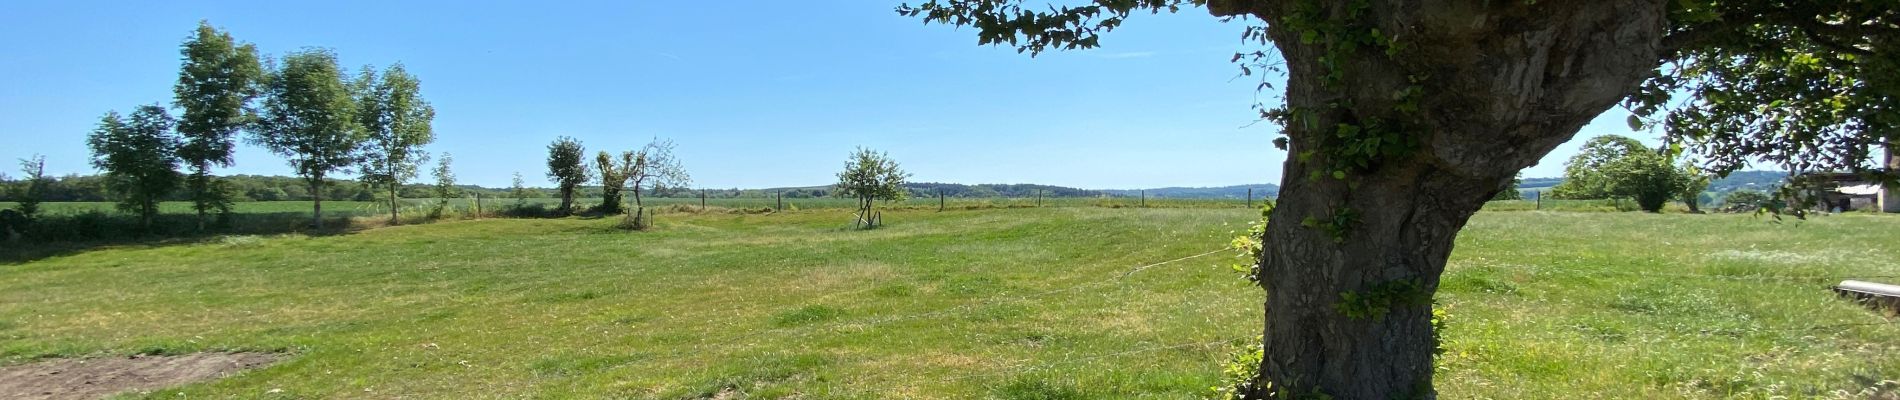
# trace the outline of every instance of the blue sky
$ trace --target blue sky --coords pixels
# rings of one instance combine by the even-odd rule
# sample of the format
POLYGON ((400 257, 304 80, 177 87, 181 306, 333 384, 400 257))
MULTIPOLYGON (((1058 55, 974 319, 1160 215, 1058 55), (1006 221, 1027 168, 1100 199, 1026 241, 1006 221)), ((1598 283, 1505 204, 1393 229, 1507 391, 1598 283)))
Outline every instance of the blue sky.
MULTIPOLYGON (((1253 122, 1256 95, 1254 78, 1240 78, 1228 59, 1236 50, 1250 50, 1238 40, 1243 24, 1219 22, 1200 11, 1134 17, 1097 49, 1029 57, 1009 48, 976 46, 974 32, 902 18, 891 11, 896 1, 755 2, 603 2, 544 5, 533 2, 117 2, 12 0, 0 5, 0 92, 0 161, 46 154, 49 173, 92 173, 83 139, 103 112, 169 100, 179 64, 177 46, 203 18, 274 57, 302 47, 331 47, 348 67, 402 62, 423 81, 423 94, 437 108, 435 152, 453 152, 458 177, 466 183, 504 187, 518 171, 533 185, 544 185, 544 145, 559 135, 575 136, 592 151, 632 149, 655 137, 673 138, 697 186, 717 188, 830 184, 848 152, 860 145, 888 152, 920 181, 971 183, 1038 183, 1093 188, 1123 188, 1278 183, 1285 154, 1268 145, 1278 128, 1253 122)), ((1582 139, 1601 134, 1627 134, 1655 143, 1650 132, 1629 132, 1621 109, 1612 109, 1524 176, 1556 176, 1582 139)), ((290 174, 282 159, 246 144, 226 173, 290 174)))

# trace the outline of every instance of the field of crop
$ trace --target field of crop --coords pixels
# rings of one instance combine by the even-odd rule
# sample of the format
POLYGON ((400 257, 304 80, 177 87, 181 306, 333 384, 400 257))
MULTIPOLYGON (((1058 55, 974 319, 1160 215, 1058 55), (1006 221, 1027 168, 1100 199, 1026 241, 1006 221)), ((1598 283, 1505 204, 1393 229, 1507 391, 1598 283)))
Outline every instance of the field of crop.
MULTIPOLYGON (((773 214, 673 214, 648 233, 616 230, 612 219, 484 219, 371 229, 326 236, 238 235, 17 255, 0 262, 0 365, 52 357, 229 350, 286 351, 285 362, 221 380, 146 394, 145 398, 467 398, 535 397, 730 398, 1194 398, 1211 394, 1224 360, 1258 331, 1260 292, 1233 273, 1231 253, 1215 251, 1258 213, 1246 209, 1065 207, 886 212, 887 228, 851 231, 848 210, 815 209, 773 214)), ((1900 323, 1829 293, 1827 285, 1846 278, 1900 280, 1900 217, 1844 215, 1778 223, 1752 216, 1621 213, 1483 212, 1462 233, 1438 298, 1450 317, 1437 382, 1443 398, 1725 398, 1890 396, 1900 372, 1900 323)))

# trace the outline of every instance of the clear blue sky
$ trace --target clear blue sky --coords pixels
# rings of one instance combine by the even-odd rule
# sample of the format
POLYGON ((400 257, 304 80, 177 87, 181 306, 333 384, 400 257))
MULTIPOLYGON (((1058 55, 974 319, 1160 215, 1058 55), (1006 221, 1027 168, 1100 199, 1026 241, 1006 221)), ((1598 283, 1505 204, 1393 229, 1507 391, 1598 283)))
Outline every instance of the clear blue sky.
MULTIPOLYGON (((347 66, 402 62, 423 81, 424 96, 437 108, 435 152, 453 152, 457 174, 466 183, 504 187, 518 171, 533 185, 544 185, 544 145, 560 134, 580 138, 591 151, 632 149, 654 137, 673 138, 697 186, 719 188, 830 184, 848 152, 860 145, 890 152, 919 181, 971 183, 1038 183, 1093 188, 1126 188, 1278 183, 1285 154, 1269 146, 1277 127, 1252 123, 1255 79, 1239 78, 1229 56, 1240 49, 1241 23, 1220 23, 1196 8, 1177 15, 1140 15, 1106 38, 1101 49, 1026 57, 1009 48, 975 46, 974 33, 896 16, 893 1, 682 2, 616 1, 553 5, 519 2, 124 2, 11 0, 0 5, 0 110, 0 157, 13 175, 11 160, 44 153, 53 174, 92 173, 83 139, 103 112, 170 100, 179 62, 177 46, 203 18, 256 45, 271 58, 302 47, 332 47, 347 66)), ((1612 133, 1631 135, 1653 143, 1653 133, 1628 131, 1622 110, 1613 109, 1524 176, 1555 176, 1583 138, 1612 133)), ((281 159, 246 144, 227 173, 290 174, 281 159)))

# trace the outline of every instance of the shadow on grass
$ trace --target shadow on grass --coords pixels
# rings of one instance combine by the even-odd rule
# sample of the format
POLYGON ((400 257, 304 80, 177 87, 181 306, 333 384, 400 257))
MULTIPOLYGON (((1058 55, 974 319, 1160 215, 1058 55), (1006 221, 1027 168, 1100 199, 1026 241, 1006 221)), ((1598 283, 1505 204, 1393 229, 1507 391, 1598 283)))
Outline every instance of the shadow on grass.
POLYGON ((387 221, 373 216, 365 217, 349 214, 326 216, 323 230, 311 227, 311 215, 307 212, 284 212, 231 214, 216 222, 207 222, 205 229, 199 231, 196 216, 185 214, 163 214, 156 218, 149 230, 141 227, 136 216, 120 213, 82 212, 80 213, 44 215, 24 225, 16 239, 0 241, 0 265, 20 264, 47 258, 75 254, 106 247, 156 247, 195 244, 220 240, 231 235, 256 235, 301 234, 313 236, 328 236, 345 234, 387 225, 387 221))

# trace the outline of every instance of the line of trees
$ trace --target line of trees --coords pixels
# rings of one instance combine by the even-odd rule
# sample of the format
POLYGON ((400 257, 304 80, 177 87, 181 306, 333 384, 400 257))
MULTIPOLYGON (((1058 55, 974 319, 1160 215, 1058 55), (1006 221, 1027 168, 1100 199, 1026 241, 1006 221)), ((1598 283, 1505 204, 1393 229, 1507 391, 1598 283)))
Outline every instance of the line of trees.
MULTIPOLYGON (((232 166, 237 132, 248 132, 246 140, 283 157, 302 179, 304 198, 313 201, 312 227, 322 228, 322 200, 333 199, 331 175, 359 170, 362 182, 387 194, 393 224, 405 181, 415 178, 417 166, 428 158, 421 148, 433 141, 433 108, 420 95, 420 82, 399 63, 380 71, 365 65, 352 80, 329 49, 308 49, 291 52, 266 69, 252 44, 240 42, 202 20, 193 35, 180 46, 183 59, 171 104, 181 113, 176 119, 162 104, 142 105, 126 116, 109 110, 88 138, 94 166, 103 172, 96 187, 124 210, 136 213, 148 231, 160 201, 181 197, 192 202, 201 232, 212 214, 225 217, 237 198, 280 199, 291 196, 280 188, 252 193, 212 174, 212 168, 232 166), (174 195, 182 185, 183 196, 174 195)), ((12 196, 36 202, 46 198, 52 183, 43 176, 43 168, 35 168, 27 190, 12 196)), ((78 176, 63 180, 76 188, 95 186, 78 176)), ((360 191, 348 191, 350 199, 365 200, 360 191)), ((91 197, 82 189, 66 197, 91 197)))
MULTIPOLYGON (((561 203, 555 211, 562 216, 576 212, 574 199, 580 194, 583 185, 598 179, 602 202, 589 211, 610 215, 627 213, 623 203, 623 194, 631 191, 635 207, 624 225, 632 229, 644 229, 647 223, 642 193, 664 192, 690 186, 691 178, 674 154, 675 145, 672 141, 656 138, 640 148, 621 152, 618 157, 607 151, 599 151, 591 167, 584 158, 585 147, 578 139, 564 136, 556 139, 548 146, 547 177, 556 184, 561 203)), ((521 184, 517 175, 515 186, 519 188, 521 184)))

